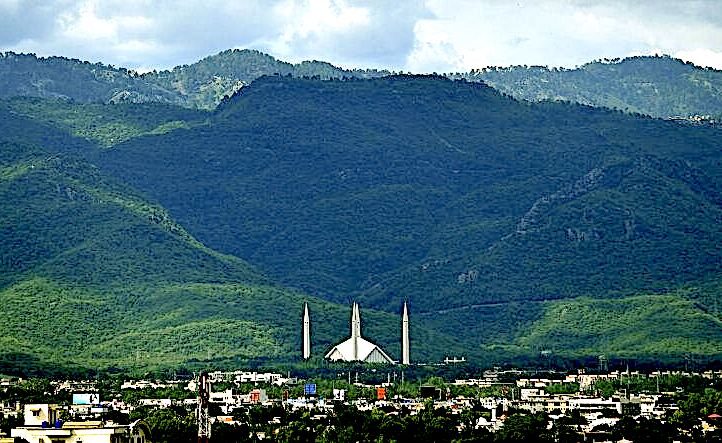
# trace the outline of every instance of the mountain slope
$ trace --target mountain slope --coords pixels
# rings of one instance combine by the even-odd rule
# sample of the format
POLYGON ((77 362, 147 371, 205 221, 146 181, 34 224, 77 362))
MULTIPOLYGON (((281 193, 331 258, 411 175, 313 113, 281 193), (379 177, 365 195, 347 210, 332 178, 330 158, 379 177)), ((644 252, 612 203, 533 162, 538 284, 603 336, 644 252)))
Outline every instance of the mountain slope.
POLYGON ((60 57, 39 58, 32 54, 19 54, 7 52, 0 54, 0 98, 21 97, 60 98, 85 103, 132 102, 145 102, 149 101, 170 103, 176 101, 174 94, 140 78, 135 73, 123 68, 117 68, 98 63, 93 64, 75 59, 60 57))
MULTIPOLYGON (((330 82, 275 77, 260 79, 223 104, 209 126, 132 140, 94 158, 101 168, 143 190, 167 207, 196 237, 213 248, 247 259, 282 282, 339 301, 352 294, 375 307, 393 311, 399 297, 411 297, 417 312, 432 315, 449 308, 548 300, 585 301, 666 292, 690 312, 704 311, 705 305, 689 304, 677 287, 701 287, 720 280, 722 253, 717 245, 722 237, 722 177, 717 128, 694 127, 569 104, 547 103, 536 105, 514 101, 483 85, 449 81, 441 78, 399 76, 365 81, 330 82)), ((541 305, 514 325, 479 314, 476 320, 522 347, 523 325, 535 325, 553 305, 541 305)), ((479 337, 459 328, 445 329, 433 317, 427 323, 473 345, 474 352, 483 352, 500 337, 479 337)), ((569 352, 586 351, 588 343, 576 343, 569 352)), ((458 318, 442 313, 449 326, 458 318)), ((718 322, 718 314, 707 314, 708 322, 718 322)))
MULTIPOLYGON (((151 202, 131 188, 107 177, 76 155, 91 149, 87 142, 77 139, 35 121, 9 112, 3 115, 0 139, 0 245, 0 366, 6 370, 31 370, 26 365, 97 368, 115 367, 144 369, 182 365, 194 361, 209 361, 212 366, 224 361, 244 362, 252 358, 297 361, 302 302, 309 301, 314 317, 314 351, 317 356, 334 341, 342 337, 346 329, 347 308, 280 287, 237 258, 219 253, 199 243, 160 206, 151 202), (25 133, 28 143, 17 142, 25 133)), ((366 330, 394 353, 398 345, 398 316, 365 310, 366 330)), ((458 346, 438 333, 434 336, 452 348, 458 346)), ((418 349, 418 356, 430 357, 434 350, 418 349)), ((432 334, 419 325, 419 334, 432 334)))
POLYGON ((722 117, 722 71, 701 68, 667 56, 643 56, 605 62, 592 62, 575 69, 550 69, 543 67, 533 67, 485 68, 462 76, 469 80, 481 80, 503 92, 518 98, 532 101, 549 100, 560 100, 645 114, 661 118, 698 116, 710 116, 718 120, 722 117))
POLYGON ((78 103, 61 99, 45 99, 30 97, 15 97, 17 98, 0 100, 0 109, 13 115, 25 117, 74 136, 105 147, 109 147, 140 135, 165 133, 180 128, 186 128, 203 124, 208 115, 204 112, 161 103, 124 103, 111 105, 95 103, 78 103))
POLYGON ((171 70, 144 74, 144 79, 179 94, 188 105, 203 109, 212 109, 226 96, 230 96, 259 77, 276 74, 285 76, 308 77, 316 76, 323 79, 340 78, 366 78, 387 75, 387 71, 365 70, 345 70, 324 62, 314 61, 305 61, 295 65, 278 60, 271 56, 258 51, 233 49, 224 51, 207 57, 195 63, 176 67, 171 70))

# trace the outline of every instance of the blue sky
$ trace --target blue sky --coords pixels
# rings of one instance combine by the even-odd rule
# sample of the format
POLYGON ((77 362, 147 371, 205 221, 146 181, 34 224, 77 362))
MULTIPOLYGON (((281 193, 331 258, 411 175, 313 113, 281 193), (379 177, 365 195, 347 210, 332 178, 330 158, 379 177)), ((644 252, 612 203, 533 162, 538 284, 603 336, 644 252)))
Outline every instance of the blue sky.
POLYGON ((666 54, 722 70, 722 0, 691 0, 687 1, 651 0, 280 0, 0 0, 0 51, 34 52, 41 56, 58 55, 145 71, 192 63, 203 57, 229 48, 249 48, 261 50, 285 61, 322 60, 346 67, 373 67, 409 72, 453 72, 485 67, 523 64, 573 67, 595 59, 647 54, 666 54))

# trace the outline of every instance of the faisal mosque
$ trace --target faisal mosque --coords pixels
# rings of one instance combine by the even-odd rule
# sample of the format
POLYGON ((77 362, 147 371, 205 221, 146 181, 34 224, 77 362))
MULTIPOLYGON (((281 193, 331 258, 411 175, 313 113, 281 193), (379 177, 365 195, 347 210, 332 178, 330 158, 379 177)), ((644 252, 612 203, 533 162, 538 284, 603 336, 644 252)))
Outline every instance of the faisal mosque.
MULTIPOLYGON (((395 364, 396 362, 379 346, 363 337, 361 333, 361 318, 359 304, 354 302, 352 306, 350 325, 350 337, 334 346, 326 353, 324 358, 331 361, 395 364)), ((409 320, 407 304, 404 303, 402 316, 401 341, 402 356, 401 364, 410 364, 409 345, 409 320)), ((310 322, 308 304, 304 304, 303 326, 302 355, 305 360, 311 357, 310 322)))

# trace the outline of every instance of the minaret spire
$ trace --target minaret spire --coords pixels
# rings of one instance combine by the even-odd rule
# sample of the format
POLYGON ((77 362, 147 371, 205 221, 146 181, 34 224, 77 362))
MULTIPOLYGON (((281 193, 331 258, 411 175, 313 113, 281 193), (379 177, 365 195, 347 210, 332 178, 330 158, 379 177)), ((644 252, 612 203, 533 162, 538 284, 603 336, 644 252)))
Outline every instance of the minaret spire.
POLYGON ((409 325, 409 319, 407 306, 407 302, 405 301, 403 306, 402 323, 402 358, 401 363, 405 365, 410 364, 410 358, 409 325))
POLYGON ((310 327, 310 318, 308 306, 307 301, 304 305, 303 328, 303 344, 302 355, 304 360, 310 359, 311 354, 311 350, 310 327))
POLYGON ((354 303, 354 312, 355 322, 353 325, 353 329, 352 334, 356 337, 361 337, 361 326, 360 309, 358 303, 354 303))
POLYGON ((360 311, 357 303, 355 301, 352 306, 351 329, 351 338, 353 346, 353 360, 358 360, 358 340, 360 337, 360 311))

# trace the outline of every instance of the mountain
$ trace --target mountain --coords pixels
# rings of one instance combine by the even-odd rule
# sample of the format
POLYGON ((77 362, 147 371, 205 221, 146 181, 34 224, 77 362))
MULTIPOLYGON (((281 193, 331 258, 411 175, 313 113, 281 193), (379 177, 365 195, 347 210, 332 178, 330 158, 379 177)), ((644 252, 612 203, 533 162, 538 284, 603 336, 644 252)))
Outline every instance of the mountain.
MULTIPOLYGON (((301 311, 304 300, 310 303, 314 322, 314 352, 316 356, 345 334, 349 308, 284 288, 241 259, 212 250, 197 240, 162 207, 127 185, 109 177, 81 158, 81 154, 102 148, 46 124, 0 107, 0 274, 0 368, 7 371, 57 367, 147 369, 193 364, 218 365, 229 361, 241 364, 249 359, 298 360, 301 311)), ((367 332, 397 354, 399 315, 363 310, 367 332)), ((458 346, 438 332, 434 337, 453 349, 458 346)), ((419 324, 417 328, 420 336, 432 334, 419 324)), ((431 356, 426 350, 418 349, 419 355, 431 356)))
POLYGON ((666 56, 640 56, 630 58, 591 62, 574 69, 562 69, 533 66, 517 66, 505 68, 487 68, 453 76, 484 82, 513 97, 531 101, 549 100, 568 101, 599 107, 605 107, 662 118, 700 116, 709 116, 719 121, 722 117, 722 71, 698 67, 688 62, 666 56))
POLYGON ((187 105, 203 109, 212 109, 226 96, 230 96, 259 77, 276 74, 284 76, 309 77, 317 77, 327 80, 333 78, 367 78, 388 75, 387 71, 367 70, 344 70, 325 62, 315 61, 305 61, 295 65, 278 60, 271 56, 258 51, 233 49, 221 52, 203 59, 190 65, 184 65, 173 68, 173 70, 148 73, 143 76, 145 80, 177 93, 187 105))
MULTIPOLYGON (((261 76, 274 75, 328 79, 358 78, 363 79, 383 77, 392 74, 384 70, 343 69, 322 61, 305 61, 298 64, 290 64, 258 51, 233 49, 220 52, 188 65, 141 74, 122 68, 60 57, 39 58, 31 54, 0 53, 0 98, 24 97, 59 98, 82 103, 168 103, 190 108, 211 110, 222 101, 261 76)), ((568 101, 598 107, 604 107, 663 118, 686 118, 694 116, 706 116, 719 121, 722 117, 722 72, 703 68, 666 56, 641 56, 630 58, 591 62, 575 69, 517 66, 504 68, 494 67, 463 73, 446 73, 449 78, 483 82, 515 98, 533 101, 547 100, 568 101)))
POLYGON ((722 174, 717 127, 697 127, 567 103, 524 103, 503 95, 485 85, 430 76, 394 76, 368 80, 326 81, 280 77, 263 77, 221 104, 207 125, 136 138, 89 157, 101 170, 136 188, 164 206, 195 237, 210 248, 245 259, 281 283, 336 302, 353 297, 374 308, 393 312, 400 297, 409 297, 418 319, 432 330, 456 338, 470 354, 518 355, 549 346, 567 358, 595 353, 668 359, 685 352, 719 356, 722 333, 718 296, 722 250, 722 174))
POLYGON ((295 65, 283 62, 261 52, 250 50, 227 50, 189 65, 178 66, 171 70, 141 74, 127 69, 61 57, 39 58, 33 54, 0 53, 0 98, 29 97, 62 99, 82 103, 163 103, 198 109, 212 109, 226 96, 231 95, 257 78, 266 75, 317 76, 324 79, 349 77, 364 78, 388 75, 387 71, 367 70, 345 70, 324 62, 306 61, 295 65))
POLYGON ((38 58, 33 54, 18 54, 11 52, 0 53, 0 98, 22 97, 60 98, 85 103, 136 102, 154 102, 175 103, 177 99, 174 94, 140 78, 136 73, 123 68, 117 68, 98 63, 92 64, 86 61, 61 57, 38 58))

